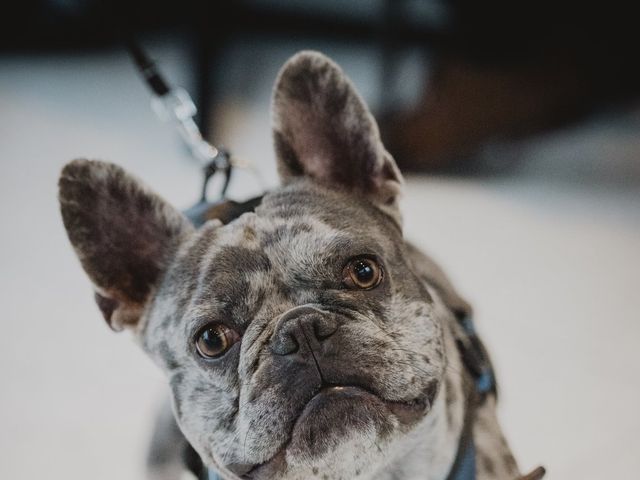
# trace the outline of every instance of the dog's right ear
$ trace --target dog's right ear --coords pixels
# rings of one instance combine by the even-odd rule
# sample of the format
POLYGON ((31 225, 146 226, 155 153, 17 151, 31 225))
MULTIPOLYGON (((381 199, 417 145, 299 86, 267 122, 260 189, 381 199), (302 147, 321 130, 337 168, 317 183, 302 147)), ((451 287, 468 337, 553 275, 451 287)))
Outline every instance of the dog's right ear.
POLYGON ((401 227, 401 216, 398 205, 403 179, 394 160, 383 146, 375 119, 349 79, 338 65, 320 52, 304 51, 295 55, 282 67, 274 88, 272 107, 274 141, 280 176, 285 184, 297 178, 305 177, 329 188, 347 191, 367 199, 391 217, 401 227))
POLYGON ((183 238, 194 229, 186 218, 162 199, 116 165, 97 161, 75 160, 65 166, 59 179, 59 198, 62 216, 67 233, 84 269, 96 287, 96 300, 108 324, 116 331, 126 327, 135 328, 151 295, 161 279, 183 238))

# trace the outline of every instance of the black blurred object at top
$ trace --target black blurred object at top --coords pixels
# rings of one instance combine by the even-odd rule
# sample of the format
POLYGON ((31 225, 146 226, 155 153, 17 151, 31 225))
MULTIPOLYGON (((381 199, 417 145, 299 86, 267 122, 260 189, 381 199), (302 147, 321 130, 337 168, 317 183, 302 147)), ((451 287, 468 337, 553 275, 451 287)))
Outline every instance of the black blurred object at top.
POLYGON ((78 50, 112 45, 116 40, 118 27, 130 28, 138 34, 173 29, 220 29, 242 33, 273 33, 287 37, 305 35, 365 40, 378 38, 383 24, 385 34, 403 42, 429 42, 429 47, 455 52, 472 61, 506 64, 527 61, 543 55, 551 49, 574 49, 586 61, 614 62, 620 58, 610 58, 611 46, 615 45, 627 52, 634 51, 640 36, 634 2, 614 1, 606 3, 544 0, 526 3, 501 0, 339 0, 236 0, 224 2, 197 0, 170 1, 166 0, 22 0, 7 2, 0 19, 1 51, 68 49, 78 50), (393 25, 385 25, 391 16, 393 25))
POLYGON ((196 0, 19 0, 6 5, 0 17, 0 52, 65 50, 74 51, 118 46, 123 31, 140 35, 168 32, 186 32, 192 40, 191 49, 197 83, 193 91, 199 114, 197 121, 206 138, 212 130, 210 108, 217 103, 214 75, 219 69, 220 52, 237 38, 266 35, 288 39, 318 39, 371 44, 383 53, 383 77, 394 69, 394 57, 404 46, 422 47, 431 60, 430 75, 421 104, 409 111, 387 112, 380 122, 385 142, 403 168, 448 167, 451 158, 460 157, 492 138, 524 135, 565 124, 598 109, 627 104, 640 94, 640 71, 635 64, 640 37, 639 21, 633 1, 579 2, 566 0, 529 2, 493 0, 235 0, 224 2, 196 0))

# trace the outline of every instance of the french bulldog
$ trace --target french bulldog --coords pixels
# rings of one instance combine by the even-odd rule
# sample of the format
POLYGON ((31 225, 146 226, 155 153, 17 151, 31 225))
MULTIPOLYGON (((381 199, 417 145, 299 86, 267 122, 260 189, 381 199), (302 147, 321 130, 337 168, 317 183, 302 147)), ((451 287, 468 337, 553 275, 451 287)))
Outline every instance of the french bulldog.
POLYGON ((393 159, 382 145, 375 120, 347 77, 335 63, 318 52, 301 52, 289 60, 279 73, 272 102, 274 144, 282 186, 266 194, 258 207, 225 224, 212 219, 197 230, 181 213, 115 164, 76 159, 64 167, 59 182, 59 197, 63 221, 73 248, 94 286, 96 301, 106 321, 115 330, 129 329, 144 350, 167 375, 174 415, 163 421, 185 437, 203 463, 223 478, 264 480, 337 479, 417 480, 541 478, 541 469, 523 478, 497 421, 495 385, 479 394, 469 352, 483 353, 479 340, 462 323, 472 312, 436 264, 404 239, 398 202, 404 181, 393 159))

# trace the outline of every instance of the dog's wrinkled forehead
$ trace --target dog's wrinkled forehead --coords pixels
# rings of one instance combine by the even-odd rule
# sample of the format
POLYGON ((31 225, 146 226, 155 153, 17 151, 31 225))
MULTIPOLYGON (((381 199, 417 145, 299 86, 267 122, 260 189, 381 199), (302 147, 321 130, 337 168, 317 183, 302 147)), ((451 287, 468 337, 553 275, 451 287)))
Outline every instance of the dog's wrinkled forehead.
MULTIPOLYGON (((251 306, 258 309, 259 299, 248 299, 252 291, 267 284, 281 295, 288 296, 294 304, 312 300, 304 297, 306 291, 316 291, 334 287, 339 280, 342 267, 351 256, 366 254, 384 257, 387 253, 395 255, 400 234, 396 226, 385 215, 365 201, 360 202, 343 194, 301 181, 266 196, 254 213, 247 213, 225 226, 212 221, 199 230, 178 256, 165 284, 175 296, 197 316, 192 310, 228 307, 230 303, 237 309, 251 306)), ((254 312, 233 312, 233 317, 250 318, 254 312)))
POLYGON ((260 206, 256 209, 256 213, 261 217, 274 222, 282 221, 289 223, 312 221, 319 225, 353 236, 373 236, 382 238, 393 236, 395 241, 402 237, 399 229, 388 215, 376 208, 369 202, 344 192, 328 189, 307 180, 298 181, 265 196, 260 206))

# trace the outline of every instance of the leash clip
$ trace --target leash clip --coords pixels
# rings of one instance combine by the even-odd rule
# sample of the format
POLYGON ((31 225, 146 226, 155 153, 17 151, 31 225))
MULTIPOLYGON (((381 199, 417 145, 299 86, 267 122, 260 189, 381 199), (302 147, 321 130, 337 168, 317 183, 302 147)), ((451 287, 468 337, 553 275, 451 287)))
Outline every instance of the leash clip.
POLYGON ((231 178, 233 167, 245 168, 255 175, 256 180, 264 188, 259 174, 251 162, 239 160, 223 147, 217 148, 204 139, 200 130, 194 119, 198 110, 190 95, 185 89, 172 86, 163 76, 155 63, 139 45, 132 38, 128 38, 126 44, 134 62, 145 82, 153 94, 151 102, 151 107, 159 118, 164 121, 170 121, 174 123, 183 141, 188 148, 191 155, 201 163, 204 178, 199 202, 184 213, 197 225, 201 225, 207 219, 212 207, 223 204, 228 204, 232 207, 231 211, 238 213, 246 209, 253 209, 258 204, 261 197, 257 197, 241 204, 226 200, 226 195, 231 178), (218 199, 212 203, 207 202, 207 189, 210 181, 218 172, 224 176, 218 199))
POLYGON ((171 88, 168 92, 163 95, 153 97, 151 101, 152 108, 156 114, 161 120, 174 122, 181 137, 188 147, 192 155, 202 163, 206 165, 213 160, 220 154, 219 150, 204 139, 194 119, 198 109, 187 91, 181 88, 171 88))
POLYGON ((219 199, 222 200, 226 197, 226 193, 230 182, 232 169, 233 165, 231 161, 231 155, 229 151, 222 147, 220 149, 216 149, 216 154, 203 168, 204 179, 201 193, 200 202, 205 203, 207 202, 207 190, 210 180, 219 172, 223 173, 224 178, 221 190, 220 189, 219 199))

